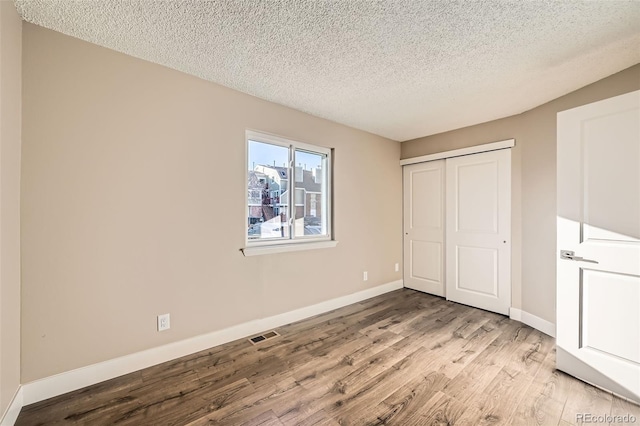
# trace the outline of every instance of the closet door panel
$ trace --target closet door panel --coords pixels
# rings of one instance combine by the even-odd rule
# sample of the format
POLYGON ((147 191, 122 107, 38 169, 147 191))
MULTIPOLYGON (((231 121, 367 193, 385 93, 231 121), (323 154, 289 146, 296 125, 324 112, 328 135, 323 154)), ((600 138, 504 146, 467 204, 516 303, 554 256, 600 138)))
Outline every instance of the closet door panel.
POLYGON ((403 170, 404 226, 404 286, 410 288, 440 296, 444 296, 444 228, 445 224, 444 207, 444 194, 445 160, 436 161, 405 166, 403 170))
POLYGON ((511 301, 510 258, 511 245, 510 240, 510 184, 511 180, 510 149, 501 150, 446 159, 446 295, 449 300, 508 315, 511 301))

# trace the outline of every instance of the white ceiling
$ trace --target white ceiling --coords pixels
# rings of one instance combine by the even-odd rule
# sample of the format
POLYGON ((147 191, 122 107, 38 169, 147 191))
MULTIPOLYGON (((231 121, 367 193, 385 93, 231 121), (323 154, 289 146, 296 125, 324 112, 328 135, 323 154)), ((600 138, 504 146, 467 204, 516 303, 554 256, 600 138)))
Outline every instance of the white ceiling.
POLYGON ((19 12, 26 21, 197 76, 246 93, 395 140, 404 141, 520 113, 640 62, 640 1, 556 1, 518 0, 514 1, 324 0, 115 1, 15 0, 19 12))

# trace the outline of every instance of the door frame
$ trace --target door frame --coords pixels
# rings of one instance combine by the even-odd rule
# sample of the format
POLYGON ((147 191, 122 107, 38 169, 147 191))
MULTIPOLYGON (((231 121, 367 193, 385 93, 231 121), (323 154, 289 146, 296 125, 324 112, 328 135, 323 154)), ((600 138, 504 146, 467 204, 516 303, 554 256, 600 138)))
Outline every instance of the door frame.
POLYGON ((441 159, 445 159, 455 157, 491 151, 508 148, 513 148, 515 145, 515 139, 508 139, 506 140, 484 144, 476 145, 464 148, 446 151, 415 157, 400 160, 400 165, 402 166, 441 159))

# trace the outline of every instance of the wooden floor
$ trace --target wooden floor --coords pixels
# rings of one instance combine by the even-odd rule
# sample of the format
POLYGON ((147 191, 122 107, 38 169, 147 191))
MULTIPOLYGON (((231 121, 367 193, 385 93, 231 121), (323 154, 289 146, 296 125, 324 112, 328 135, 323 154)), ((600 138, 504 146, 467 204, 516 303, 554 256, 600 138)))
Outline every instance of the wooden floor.
POLYGON ((610 415, 634 415, 640 425, 640 408, 555 370, 555 347, 553 339, 527 326, 499 315, 449 302, 437 297, 403 289, 277 329, 281 336, 253 346, 245 339, 204 351, 25 407, 20 414, 16 425, 82 424, 87 425, 346 425, 495 425, 578 425, 577 414, 610 415))

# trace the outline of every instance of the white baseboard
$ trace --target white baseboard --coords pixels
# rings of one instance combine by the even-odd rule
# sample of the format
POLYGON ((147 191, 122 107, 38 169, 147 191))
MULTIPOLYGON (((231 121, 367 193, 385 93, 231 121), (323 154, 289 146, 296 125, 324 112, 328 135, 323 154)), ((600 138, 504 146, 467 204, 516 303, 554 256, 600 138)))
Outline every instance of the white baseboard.
POLYGON ((19 386, 12 400, 7 409, 0 420, 0 426, 13 426, 17 420, 19 414, 21 410, 24 405, 23 400, 23 390, 22 386, 19 386))
POLYGON ((390 283, 281 314, 251 321, 210 333, 117 358, 69 371, 28 383, 22 386, 24 406, 37 402, 110 379, 168 361, 232 341, 250 336, 261 332, 368 299, 388 292, 403 288, 403 281, 399 280, 390 283))
POLYGON ((529 313, 516 308, 510 308, 510 318, 514 320, 519 321, 532 327, 550 336, 555 338, 556 334, 556 329, 555 324, 536 316, 529 313))

